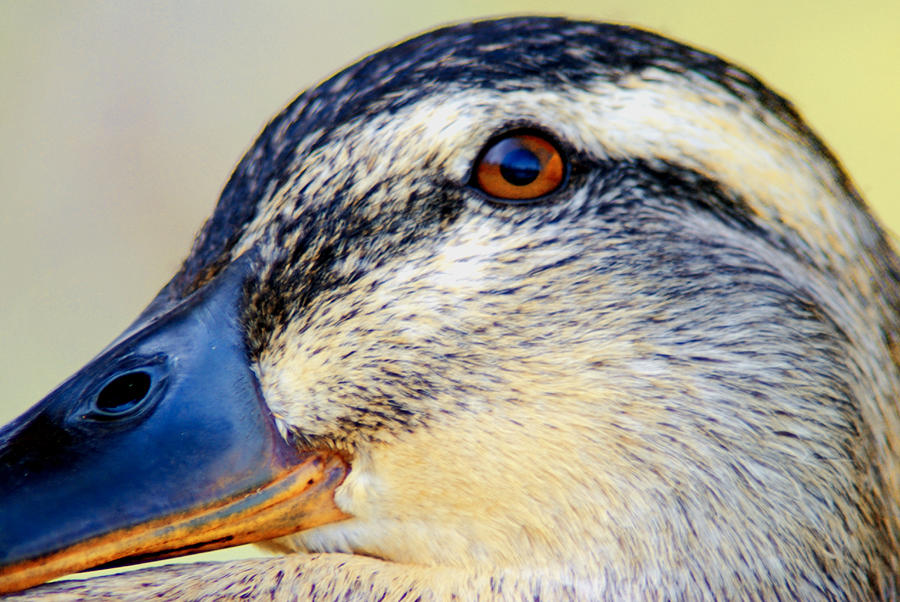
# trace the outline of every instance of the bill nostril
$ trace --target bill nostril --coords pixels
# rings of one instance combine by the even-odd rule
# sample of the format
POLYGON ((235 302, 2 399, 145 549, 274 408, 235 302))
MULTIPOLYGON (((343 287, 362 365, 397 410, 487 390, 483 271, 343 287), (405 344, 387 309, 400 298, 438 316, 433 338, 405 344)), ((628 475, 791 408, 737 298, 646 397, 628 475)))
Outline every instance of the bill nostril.
POLYGON ((95 402, 95 411, 101 416, 108 418, 115 418, 129 414, 140 405, 147 396, 152 384, 152 379, 148 372, 141 370, 136 370, 119 375, 108 382, 97 395, 95 402))

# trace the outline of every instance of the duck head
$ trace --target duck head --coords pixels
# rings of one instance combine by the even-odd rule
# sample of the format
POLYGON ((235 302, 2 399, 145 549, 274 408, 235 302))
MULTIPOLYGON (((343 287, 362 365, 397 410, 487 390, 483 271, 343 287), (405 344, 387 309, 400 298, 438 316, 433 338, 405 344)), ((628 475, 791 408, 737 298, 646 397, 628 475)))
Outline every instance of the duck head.
POLYGON ((0 592, 22 589, 67 572, 261 540, 275 550, 360 554, 407 565, 526 571, 563 582, 586 582, 597 592, 706 592, 712 597, 839 593, 858 598, 892 591, 898 568, 898 316, 897 257, 834 159, 787 103, 746 73, 711 56, 634 28, 520 17, 437 30, 373 55, 302 95, 271 122, 237 168, 183 266, 136 322, 98 357, 0 434, 0 592))

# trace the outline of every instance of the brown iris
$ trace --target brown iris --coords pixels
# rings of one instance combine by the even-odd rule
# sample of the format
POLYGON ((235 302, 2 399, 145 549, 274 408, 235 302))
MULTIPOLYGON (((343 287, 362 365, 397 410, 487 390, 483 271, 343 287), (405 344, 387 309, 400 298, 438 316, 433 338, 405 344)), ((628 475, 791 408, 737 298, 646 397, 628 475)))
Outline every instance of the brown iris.
POLYGON ((559 187, 565 177, 565 169, 561 154, 551 142, 538 134, 528 133, 516 133, 494 140, 483 153, 475 169, 475 180, 479 188, 487 194, 500 199, 517 200, 527 200, 537 198, 552 192, 559 187))

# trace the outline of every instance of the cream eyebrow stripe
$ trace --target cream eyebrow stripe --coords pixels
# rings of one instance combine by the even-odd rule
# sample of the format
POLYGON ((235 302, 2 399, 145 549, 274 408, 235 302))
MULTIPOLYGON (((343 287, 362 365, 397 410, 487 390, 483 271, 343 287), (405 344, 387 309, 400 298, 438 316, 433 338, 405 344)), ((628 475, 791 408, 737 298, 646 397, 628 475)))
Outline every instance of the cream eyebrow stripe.
MULTIPOLYGON (((441 165, 451 180, 464 181, 482 144, 505 123, 530 120, 549 129, 584 153, 602 158, 643 160, 681 166, 709 178, 746 201, 748 208, 765 220, 812 237, 813 247, 848 257, 856 256, 855 210, 849 202, 837 206, 832 199, 846 197, 838 172, 781 119, 752 98, 739 99, 718 84, 694 74, 677 74, 654 68, 611 82, 600 76, 591 85, 549 90, 452 89, 432 91, 397 111, 361 116, 335 129, 329 138, 338 142, 314 150, 298 149, 293 178, 260 203, 260 210, 235 249, 234 257, 251 246, 278 213, 291 219, 331 200, 326 183, 353 173, 353 189, 362 192, 397 173, 409 173, 422 166, 425 156, 431 165, 441 165), (320 192, 297 203, 296 190, 320 192)), ((364 208, 377 213, 378 205, 364 208)))

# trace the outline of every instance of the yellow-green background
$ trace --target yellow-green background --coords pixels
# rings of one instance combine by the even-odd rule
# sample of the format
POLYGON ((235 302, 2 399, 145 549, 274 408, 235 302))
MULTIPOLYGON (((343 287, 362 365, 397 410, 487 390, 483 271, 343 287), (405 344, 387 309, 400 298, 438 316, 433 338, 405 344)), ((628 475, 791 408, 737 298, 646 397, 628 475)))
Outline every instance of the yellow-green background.
POLYGON ((128 323, 174 271, 234 165, 265 122, 301 90, 375 48, 442 23, 492 15, 539 12, 622 22, 650 28, 722 55, 749 69, 792 100, 843 162, 870 203, 891 229, 900 230, 900 116, 900 2, 894 0, 848 2, 761 0, 729 3, 692 0, 381 2, 369 0, 256 2, 25 2, 0 2, 0 422, 8 421, 85 362, 128 323))

